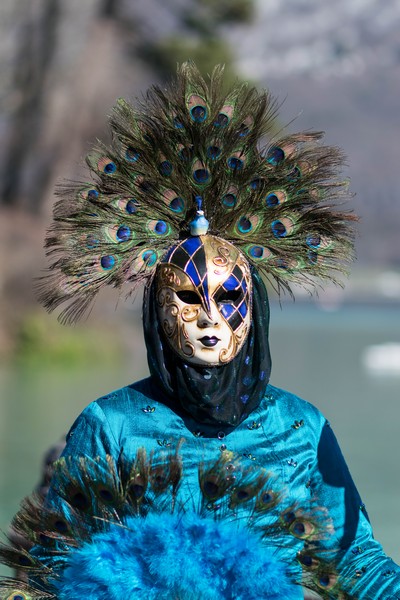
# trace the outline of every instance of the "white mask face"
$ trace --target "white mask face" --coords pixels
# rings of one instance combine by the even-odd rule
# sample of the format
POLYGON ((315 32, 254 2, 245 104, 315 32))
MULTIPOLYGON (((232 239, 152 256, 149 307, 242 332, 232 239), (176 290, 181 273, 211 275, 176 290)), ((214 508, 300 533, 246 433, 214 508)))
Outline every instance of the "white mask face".
POLYGON ((225 364, 234 358, 241 348, 247 336, 251 320, 251 278, 248 264, 244 257, 232 244, 210 235, 185 239, 174 247, 157 271, 157 305, 158 315, 165 335, 172 349, 190 364, 214 366, 225 364))

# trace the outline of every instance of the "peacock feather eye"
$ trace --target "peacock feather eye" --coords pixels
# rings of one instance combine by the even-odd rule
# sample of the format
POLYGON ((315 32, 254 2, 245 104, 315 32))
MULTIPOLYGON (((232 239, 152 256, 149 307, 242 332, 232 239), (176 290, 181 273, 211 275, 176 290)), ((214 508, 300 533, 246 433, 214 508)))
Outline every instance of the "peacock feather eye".
POLYGON ((297 558, 301 565, 307 569, 312 570, 316 569, 319 565, 319 561, 313 556, 302 552, 298 552, 297 558))
POLYGON ((222 152, 221 150, 222 149, 217 146, 216 146, 212 145, 214 146, 209 146, 207 150, 207 155, 210 159, 215 160, 216 160, 220 157, 222 152))
POLYGON ((320 589, 326 590, 327 589, 331 590, 336 584, 337 582, 337 575, 333 573, 325 572, 326 573, 323 572, 318 574, 316 578, 316 583, 320 589))
POLYGON ((252 224, 250 220, 246 217, 245 216, 241 217, 238 223, 238 230, 242 233, 249 233, 252 229, 252 224))
POLYGON ((97 164, 99 172, 100 171, 101 171, 107 175, 110 175, 116 172, 117 168, 115 162, 114 162, 110 159, 106 157, 101 157, 103 158, 100 158, 97 164))
POLYGON ((319 256, 317 251, 313 250, 309 250, 307 253, 307 257, 308 261, 311 265, 314 265, 318 263, 318 260, 319 256))
POLYGON ((297 181, 301 178, 302 174, 300 168, 297 166, 296 166, 287 174, 287 178, 289 182, 293 182, 293 183, 297 181))
POLYGON ((250 496, 250 492, 244 489, 239 489, 236 493, 237 498, 239 502, 243 502, 247 500, 250 496))
MULTIPOLYGON (((88 498, 83 492, 79 491, 75 491, 69 498, 69 502, 74 508, 85 511, 89 509, 90 507, 90 502, 88 498)), ((114 258, 112 257, 102 257, 105 258, 114 258)))
POLYGON ((286 237, 288 233, 284 223, 280 220, 274 220, 271 225, 271 229, 273 234, 276 238, 281 238, 286 237))
POLYGON ((238 134, 240 137, 244 137, 247 136, 250 131, 250 128, 244 124, 241 124, 238 130, 238 134))
POLYGON ((115 498, 113 492, 109 489, 105 487, 100 487, 97 489, 97 493, 102 502, 103 502, 110 505, 114 503, 115 503, 115 498))
POLYGON ((135 214, 138 210, 139 204, 137 200, 133 198, 129 200, 128 201, 125 206, 125 209, 128 214, 135 214))
POLYGON ((158 236, 164 236, 169 234, 170 232, 170 227, 165 220, 152 220, 148 222, 147 226, 150 232, 155 234, 158 236))
POLYGON ((265 200, 265 204, 268 208, 272 208, 279 205, 283 203, 287 200, 287 196, 285 192, 282 190, 278 190, 276 191, 271 192, 266 196, 265 200))
POLYGON ((95 189, 90 189, 87 193, 87 198, 88 200, 93 201, 97 200, 99 196, 99 192, 95 189))
POLYGON ((304 519, 295 519, 293 523, 289 526, 289 532, 295 537, 299 539, 305 539, 311 537, 315 533, 316 529, 314 524, 304 519))
POLYGON ((196 182, 200 184, 203 184, 208 182, 210 176, 208 170, 204 168, 200 168, 202 169, 198 169, 193 172, 193 177, 196 182))
POLYGON ((192 120, 198 123, 201 123, 205 121, 207 117, 207 111, 206 107, 199 105, 198 105, 191 108, 190 113, 192 120))
POLYGON ((161 162, 158 168, 161 175, 165 176, 169 176, 171 175, 173 170, 173 166, 171 162, 166 160, 165 160, 161 162))
POLYGON ((180 197, 177 196, 171 200, 169 204, 169 208, 174 212, 177 213, 181 213, 183 212, 185 208, 185 204, 184 200, 180 197))
POLYGON ((283 162, 285 158, 285 153, 283 149, 278 146, 272 146, 268 151, 266 157, 267 162, 274 166, 277 166, 283 162))
POLYGON ((164 221, 161 220, 157 222, 154 229, 155 232, 160 235, 164 235, 166 232, 168 228, 167 223, 164 221))
POLYGON ((192 120, 196 123, 202 123, 206 120, 208 115, 207 106, 205 100, 201 97, 197 95, 193 95, 189 97, 188 102, 189 113, 192 120))
MULTIPOLYGON (((135 237, 134 233, 129 225, 123 223, 121 224, 116 224, 111 226, 105 227, 102 230, 104 234, 105 240, 102 236, 101 240, 118 244, 123 242, 127 242, 135 237)), ((112 250, 116 252, 117 250, 114 249, 112 250)))
POLYGON ((272 256, 272 252, 268 249, 263 246, 257 245, 252 245, 245 248, 245 250, 247 255, 252 259, 256 261, 259 261, 267 259, 272 256))
POLYGON ((99 243, 99 239, 95 237, 91 234, 88 234, 86 238, 86 247, 89 249, 94 249, 99 243))
POLYGON ((203 486, 203 493, 210 499, 216 498, 218 495, 219 491, 219 487, 215 481, 209 479, 204 481, 203 486))
POLYGON ((233 156, 228 158, 227 162, 228 168, 234 171, 239 171, 243 169, 244 165, 244 161, 240 158, 236 156, 233 156))
POLYGON ((253 191, 259 190, 262 186, 264 182, 265 181, 261 178, 256 178, 252 180, 249 185, 249 188, 253 191))
POLYGON ((174 127, 177 129, 184 129, 184 125, 180 119, 176 116, 175 116, 173 120, 174 127))
POLYGON ((186 162, 190 161, 193 155, 193 149, 191 148, 184 148, 180 151, 179 155, 182 160, 186 162))
POLYGON ((264 249, 262 246, 258 246, 254 245, 249 248, 249 254, 254 258, 261 258, 263 254, 264 249))
POLYGON ((135 256, 129 268, 128 273, 128 281, 135 277, 139 273, 141 273, 152 269, 159 259, 161 255, 161 252, 157 252, 157 250, 153 248, 146 247, 144 248, 140 248, 140 252, 135 256))
POLYGON ((184 162, 188 162, 192 160, 193 156, 193 146, 187 146, 179 145, 178 150, 178 154, 180 159, 184 162))
POLYGON ((237 202, 237 196, 233 192, 229 192, 223 196, 221 200, 222 204, 228 208, 233 208, 236 206, 237 202))
POLYGON ((142 253, 142 258, 146 266, 150 267, 154 266, 157 260, 157 253, 153 250, 147 250, 142 253))
POLYGON ((256 215, 246 216, 246 215, 241 217, 238 221, 236 226, 237 230, 240 234, 247 234, 251 232, 254 232, 260 223, 261 222, 260 218, 256 215))
POLYGON ((116 260, 114 256, 110 255, 106 255, 106 256, 101 257, 100 261, 101 267, 105 270, 110 270, 115 266, 116 262, 116 260))
POLYGON ((268 194, 265 200, 265 202, 268 207, 272 207, 277 206, 280 204, 278 196, 274 193, 270 193, 272 194, 268 194))
POLYGON ((62 534, 66 534, 69 530, 67 522, 62 519, 59 518, 54 521, 54 528, 57 532, 62 534))
POLYGON ((234 107, 229 104, 225 104, 221 109, 215 118, 213 123, 214 127, 221 129, 227 127, 231 120, 234 111, 234 107))
POLYGON ((130 484, 128 488, 128 493, 134 500, 138 500, 142 498, 144 495, 145 491, 145 487, 144 485, 137 482, 130 484))
POLYGON ((229 120, 230 120, 227 114, 220 112, 222 113, 219 113, 213 123, 215 127, 223 128, 227 126, 229 124, 229 120))
POLYGON ((111 174, 115 172, 116 170, 116 166, 114 162, 109 162, 104 168, 104 172, 107 174, 111 174))
POLYGON ((128 147, 125 153, 125 158, 130 162, 135 162, 139 159, 140 155, 140 154, 136 149, 132 147, 128 147))
POLYGON ((254 122, 253 118, 249 115, 244 120, 239 127, 237 131, 237 132, 240 137, 244 137, 248 135, 250 133, 252 126, 254 122))
POLYGON ((131 237, 131 230, 127 225, 123 225, 118 228, 118 229, 116 233, 116 237, 119 242, 121 242, 128 241, 131 237))
POLYGON ((279 499, 279 495, 275 492, 271 490, 263 490, 257 499, 256 506, 255 505, 256 510, 261 511, 265 511, 270 509, 274 507, 277 503, 279 499))
POLYGON ((293 523, 295 521, 296 517, 296 515, 294 511, 289 509, 283 513, 281 517, 282 521, 285 525, 289 525, 293 523))
POLYGON ((315 249, 320 247, 321 243, 321 236, 317 234, 308 234, 306 238, 306 244, 311 248, 315 249))
POLYGON ((4 600, 31 600, 29 599, 31 598, 21 591, 17 590, 19 591, 14 591, 4 600))
POLYGON ((210 178, 210 173, 200 161, 196 161, 193 167, 193 178, 195 182, 199 184, 203 184, 203 185, 209 182, 210 178))
POLYGON ((274 261, 274 265, 277 269, 284 270, 284 271, 289 269, 289 262, 285 259, 281 257, 279 257, 274 261))

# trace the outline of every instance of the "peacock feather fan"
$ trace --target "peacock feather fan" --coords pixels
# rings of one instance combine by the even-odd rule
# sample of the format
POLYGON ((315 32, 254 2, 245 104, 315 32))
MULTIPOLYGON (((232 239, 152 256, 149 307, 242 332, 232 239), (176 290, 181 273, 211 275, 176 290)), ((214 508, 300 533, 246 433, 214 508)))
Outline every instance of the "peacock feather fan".
POLYGON ((177 77, 168 88, 153 87, 135 108, 122 98, 116 104, 109 119, 113 138, 110 147, 99 143, 86 159, 93 178, 92 183, 64 185, 59 188, 53 223, 46 240, 47 253, 53 257, 49 275, 39 280, 40 298, 49 311, 66 302, 60 317, 65 322, 76 320, 87 309, 102 286, 109 285, 120 288, 126 283, 129 292, 149 280, 167 250, 181 239, 191 235, 190 224, 201 206, 209 223, 209 233, 225 239, 238 247, 250 263, 280 288, 295 283, 313 287, 319 279, 336 279, 336 272, 344 271, 353 254, 353 214, 339 210, 347 194, 347 184, 338 177, 345 157, 338 148, 321 145, 322 132, 308 132, 289 135, 280 139, 274 135, 277 103, 267 91, 260 92, 246 84, 236 85, 226 93, 222 91, 223 67, 216 67, 207 84, 193 63, 185 63, 178 70, 177 77))
POLYGON ((55 465, 51 502, 40 505, 37 498, 25 500, 13 523, 13 529, 36 545, 33 553, 11 545, 0 545, 0 561, 22 573, 22 578, 0 578, 0 600, 110 600, 122 598, 141 598, 175 600, 259 600, 297 599, 299 595, 298 584, 305 585, 325 599, 351 600, 343 588, 348 582, 339 576, 333 563, 319 554, 320 542, 333 534, 330 520, 324 509, 307 500, 303 504, 293 503, 272 474, 254 465, 244 465, 241 458, 225 449, 214 462, 201 463, 198 470, 198 486, 191 484, 190 500, 179 501, 178 487, 184 482, 185 470, 178 446, 149 455, 141 447, 130 462, 121 457, 117 464, 110 458, 62 458, 55 465), (296 552, 300 541, 303 551, 296 552))

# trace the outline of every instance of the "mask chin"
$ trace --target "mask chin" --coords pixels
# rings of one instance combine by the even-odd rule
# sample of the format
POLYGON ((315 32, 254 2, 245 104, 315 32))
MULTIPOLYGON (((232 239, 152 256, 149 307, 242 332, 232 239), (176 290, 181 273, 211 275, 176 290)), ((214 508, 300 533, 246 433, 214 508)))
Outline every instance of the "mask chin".
POLYGON ((158 317, 165 337, 171 349, 187 363, 200 366, 216 366, 228 363, 237 355, 244 343, 249 331, 251 319, 251 280, 249 266, 242 254, 232 244, 213 236, 201 236, 185 240, 173 248, 166 260, 159 265, 156 276, 156 301, 158 317))

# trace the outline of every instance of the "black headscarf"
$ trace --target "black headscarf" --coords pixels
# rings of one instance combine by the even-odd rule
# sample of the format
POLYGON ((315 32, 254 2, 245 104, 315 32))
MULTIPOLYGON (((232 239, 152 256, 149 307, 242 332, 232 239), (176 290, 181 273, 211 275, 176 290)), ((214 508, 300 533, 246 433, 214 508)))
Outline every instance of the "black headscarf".
POLYGON ((225 365, 208 367, 189 364, 172 351, 164 336, 158 320, 155 298, 155 280, 145 291, 143 310, 144 333, 150 372, 154 382, 168 400, 168 404, 178 413, 188 413, 197 423, 220 427, 234 428, 258 407, 264 395, 270 377, 271 363, 268 339, 269 315, 269 304, 266 288, 255 269, 251 269, 253 286, 252 313, 251 327, 245 343, 235 358, 225 365))

